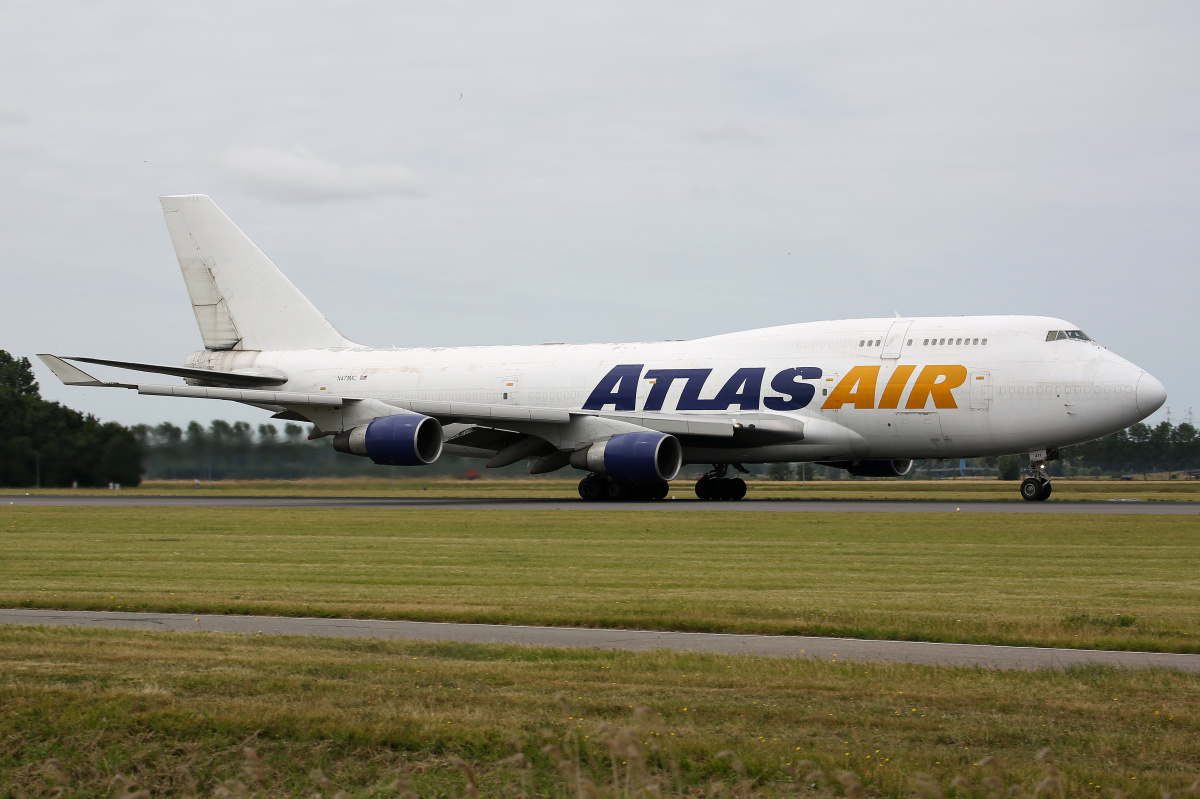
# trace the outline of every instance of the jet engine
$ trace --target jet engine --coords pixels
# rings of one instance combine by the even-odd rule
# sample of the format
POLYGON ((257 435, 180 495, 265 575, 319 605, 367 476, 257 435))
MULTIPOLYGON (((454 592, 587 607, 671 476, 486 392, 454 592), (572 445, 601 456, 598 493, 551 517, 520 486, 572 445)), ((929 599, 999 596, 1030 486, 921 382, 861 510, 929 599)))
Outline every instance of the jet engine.
POLYGON ((334 449, 340 452, 369 457, 378 465, 428 465, 437 460, 443 449, 443 431, 438 421, 425 415, 405 413, 380 417, 369 423, 338 434, 333 441, 334 449))
POLYGON ((824 465, 844 469, 853 476, 874 477, 899 477, 907 475, 912 469, 914 464, 914 460, 859 460, 852 461, 820 462, 824 465))
POLYGON ((675 436, 651 431, 619 434, 571 454, 571 465, 577 468, 606 475, 613 481, 619 483, 658 483, 670 481, 676 476, 682 464, 682 448, 675 436))

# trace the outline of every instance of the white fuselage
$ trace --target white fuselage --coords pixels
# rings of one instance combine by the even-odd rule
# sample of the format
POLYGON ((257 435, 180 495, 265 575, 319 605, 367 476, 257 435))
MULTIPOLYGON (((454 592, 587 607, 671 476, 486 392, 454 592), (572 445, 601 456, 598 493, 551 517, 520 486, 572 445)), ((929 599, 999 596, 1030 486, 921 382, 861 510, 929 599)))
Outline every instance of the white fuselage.
MULTIPOLYGON (((385 349, 361 347, 260 352, 200 351, 189 358, 188 366, 221 370, 272 369, 289 376, 280 390, 363 398, 384 404, 435 402, 462 406, 465 420, 474 404, 622 416, 767 414, 792 417, 804 424, 803 440, 757 444, 682 437, 685 462, 776 462, 853 459, 974 457, 1050 449, 1091 440, 1124 428, 1154 412, 1166 398, 1162 384, 1140 368, 1090 340, 1046 340, 1048 331, 1071 330, 1075 325, 1050 317, 985 316, 848 320, 794 324, 692 340, 645 343, 385 349)), ((337 432, 360 422, 335 410, 308 416, 324 432, 337 432)), ((503 425, 520 432, 545 434, 536 419, 503 425)))

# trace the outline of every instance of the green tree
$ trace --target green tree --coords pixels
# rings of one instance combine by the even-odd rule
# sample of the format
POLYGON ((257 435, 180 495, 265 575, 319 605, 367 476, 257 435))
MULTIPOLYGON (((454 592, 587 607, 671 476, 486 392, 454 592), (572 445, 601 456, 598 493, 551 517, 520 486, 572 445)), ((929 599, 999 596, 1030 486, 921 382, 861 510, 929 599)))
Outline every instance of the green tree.
POLYGON ((58 403, 42 400, 28 358, 16 358, 0 349, 0 485, 7 486, 68 486, 75 482, 86 487, 118 482, 127 485, 138 485, 142 469, 141 446, 132 431, 116 423, 103 424, 92 415, 84 415, 58 403))

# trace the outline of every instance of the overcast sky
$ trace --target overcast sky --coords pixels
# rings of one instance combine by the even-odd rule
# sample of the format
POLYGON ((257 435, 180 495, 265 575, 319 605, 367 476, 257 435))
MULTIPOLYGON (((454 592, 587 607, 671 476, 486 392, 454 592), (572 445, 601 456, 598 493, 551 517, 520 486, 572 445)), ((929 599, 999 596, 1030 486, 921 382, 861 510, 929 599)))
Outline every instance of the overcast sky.
MULTIPOLYGON (((1194 2, 822 3, 576 3, 3 3, 0 19, 0 347, 20 356, 48 352, 174 364, 202 346, 156 198, 161 194, 208 193, 343 332, 360 343, 397 346, 684 339, 789 322, 868 316, 1031 313, 1064 317, 1164 381, 1175 419, 1200 402, 1194 343, 1200 282, 1200 5, 1194 2)), ((144 397, 107 389, 66 389, 35 359, 44 396, 121 423, 225 419, 264 422, 266 413, 227 403, 144 397)))

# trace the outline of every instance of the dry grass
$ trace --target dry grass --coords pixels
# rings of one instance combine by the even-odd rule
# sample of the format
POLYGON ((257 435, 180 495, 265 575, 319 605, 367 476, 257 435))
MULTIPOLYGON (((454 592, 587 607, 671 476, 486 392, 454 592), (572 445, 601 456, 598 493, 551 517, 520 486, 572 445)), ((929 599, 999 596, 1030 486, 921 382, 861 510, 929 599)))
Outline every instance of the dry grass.
MULTIPOLYGON (((408 477, 396 480, 368 478, 328 478, 287 481, 256 480, 207 482, 197 489, 191 481, 148 481, 136 488, 121 489, 126 494, 164 496, 328 496, 577 499, 578 474, 568 477, 516 479, 483 479, 471 481, 449 477, 408 477)), ((972 501, 1020 501, 1017 482, 978 479, 914 480, 848 480, 802 482, 751 480, 747 499, 874 499, 972 501)), ((1050 502, 1080 500, 1104 501, 1117 498, 1132 498, 1147 501, 1200 501, 1200 480, 1154 480, 1150 481, 1076 480, 1056 479, 1050 502)), ((680 500, 694 501, 692 466, 672 485, 672 493, 680 500)), ((65 495, 111 495, 106 489, 29 489, 30 494, 65 495)))
POLYGON ((405 785, 420 796, 580 796, 586 780, 605 796, 913 796, 1111 796, 1110 791, 1148 797, 1186 790, 1195 781, 1200 758, 1199 677, 1175 672, 1088 668, 1059 672, 1010 672, 901 665, 870 665, 661 652, 629 653, 407 642, 354 641, 56 628, 0 628, 0 794, 44 796, 58 783, 67 797, 114 796, 120 774, 155 795, 237 795, 244 787, 260 796, 306 795, 397 796, 405 785), (1057 768, 1034 757, 1048 746, 1059 756, 1057 768))
POLYGON ((789 634, 1200 652, 1200 618, 1195 611, 1200 579, 1200 527, 1193 517, 942 514, 869 514, 666 512, 246 509, 44 508, 2 506, 0 522, 0 606, 327 616, 789 634))

